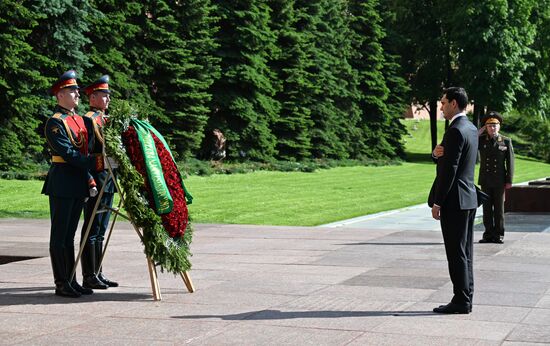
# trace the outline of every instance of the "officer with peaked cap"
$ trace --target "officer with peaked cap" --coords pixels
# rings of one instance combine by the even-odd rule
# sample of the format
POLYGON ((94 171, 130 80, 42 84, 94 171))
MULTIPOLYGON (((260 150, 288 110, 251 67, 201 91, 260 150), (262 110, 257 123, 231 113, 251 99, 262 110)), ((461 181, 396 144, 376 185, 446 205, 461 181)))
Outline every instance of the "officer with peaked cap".
POLYGON ((514 153, 511 139, 503 136, 499 133, 502 122, 502 116, 496 112, 490 112, 481 119, 482 127, 479 131, 480 170, 478 183, 480 184, 482 191, 489 195, 489 200, 483 204, 483 220, 485 231, 479 243, 503 243, 504 233, 504 198, 505 190, 510 188, 512 185, 514 170, 514 153))
POLYGON ((51 222, 51 228, 49 248, 55 283, 55 295, 67 297, 78 297, 82 294, 90 294, 94 292, 90 289, 84 288, 77 283, 75 279, 71 280, 71 275, 75 264, 74 237, 83 207, 85 199, 97 192, 95 181, 89 171, 95 168, 95 160, 88 154, 93 147, 94 137, 93 127, 91 121, 76 114, 75 109, 79 102, 79 89, 76 79, 76 74, 74 70, 69 70, 61 75, 50 89, 50 94, 56 97, 57 105, 54 110, 54 114, 47 118, 44 129, 45 135, 51 156, 51 164, 41 193, 48 195, 49 199, 51 222))
MULTIPOLYGON (((111 212, 108 208, 112 207, 115 189, 113 180, 109 177, 108 172, 105 168, 103 155, 104 147, 104 139, 102 129, 106 122, 106 111, 110 102, 109 75, 104 75, 88 86, 84 88, 84 90, 89 99, 90 111, 85 114, 85 118, 92 120, 96 141, 92 150, 92 154, 98 162, 98 166, 102 166, 102 169, 92 173, 100 191, 104 184, 105 186, 104 192, 101 198, 100 205, 101 212, 96 214, 93 219, 91 228, 85 243, 81 259, 83 279, 83 286, 88 288, 99 289, 106 289, 109 287, 117 287, 118 283, 108 279, 103 275, 100 264, 103 254, 103 246, 104 238, 109 222, 111 212)), ((93 216, 93 211, 97 200, 97 196, 89 199, 84 210, 85 217, 81 235, 82 242, 84 240, 86 230, 93 216)))

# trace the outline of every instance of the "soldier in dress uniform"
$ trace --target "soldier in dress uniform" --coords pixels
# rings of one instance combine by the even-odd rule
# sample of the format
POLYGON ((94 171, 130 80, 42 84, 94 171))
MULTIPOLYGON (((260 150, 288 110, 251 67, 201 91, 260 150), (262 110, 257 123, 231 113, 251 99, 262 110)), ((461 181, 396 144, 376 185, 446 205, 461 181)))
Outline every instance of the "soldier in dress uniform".
POLYGON ((85 201, 90 195, 97 194, 96 184, 90 172, 95 166, 95 160, 89 154, 93 146, 94 134, 91 120, 77 115, 75 109, 79 102, 79 89, 76 79, 76 74, 74 70, 69 70, 61 75, 50 89, 50 94, 56 96, 57 104, 52 115, 47 118, 44 129, 47 142, 51 155, 51 164, 41 193, 48 195, 49 199, 51 222, 51 230, 49 248, 55 283, 55 295, 67 297, 78 297, 82 294, 92 294, 93 290, 80 286, 75 279, 69 280, 75 263, 74 237, 85 201))
POLYGON ((489 195, 489 200, 483 204, 483 222, 485 227, 485 231, 479 243, 503 243, 504 233, 504 198, 505 190, 510 188, 512 185, 514 170, 514 155, 511 139, 503 136, 499 133, 502 117, 498 112, 490 112, 480 120, 483 126, 479 129, 479 144, 480 160, 479 183, 483 192, 489 195))
MULTIPOLYGON (((100 264, 103 253, 103 248, 104 236, 108 227, 111 212, 107 208, 112 207, 115 188, 113 180, 108 177, 108 172, 105 167, 103 154, 104 148, 104 141, 102 129, 105 124, 107 117, 105 113, 110 102, 109 75, 104 75, 90 85, 84 88, 84 90, 89 99, 90 111, 85 114, 85 118, 90 119, 93 123, 94 132, 96 140, 92 150, 92 154, 96 159, 101 168, 92 174, 97 184, 100 191, 103 185, 106 185, 101 199, 99 208, 106 211, 96 214, 92 223, 88 237, 85 242, 81 260, 82 265, 83 285, 85 287, 96 289, 106 289, 109 287, 117 287, 118 283, 107 279, 102 273, 100 264)), ((84 240, 85 232, 92 217, 94 207, 97 201, 97 197, 89 199, 84 210, 85 217, 81 235, 82 242, 84 240)))

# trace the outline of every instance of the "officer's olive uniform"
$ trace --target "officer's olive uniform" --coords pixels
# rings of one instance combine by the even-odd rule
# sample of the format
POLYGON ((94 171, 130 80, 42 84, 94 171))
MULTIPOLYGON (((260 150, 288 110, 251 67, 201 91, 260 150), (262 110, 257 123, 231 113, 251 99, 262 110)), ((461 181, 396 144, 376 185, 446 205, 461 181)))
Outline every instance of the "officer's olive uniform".
POLYGON ((489 201, 483 204, 483 219, 485 230, 483 237, 485 239, 499 239, 504 236, 504 198, 505 184, 511 184, 513 179, 514 165, 514 157, 511 139, 500 135, 490 138, 487 134, 483 134, 479 139, 480 162, 479 181, 482 190, 490 196, 489 201))

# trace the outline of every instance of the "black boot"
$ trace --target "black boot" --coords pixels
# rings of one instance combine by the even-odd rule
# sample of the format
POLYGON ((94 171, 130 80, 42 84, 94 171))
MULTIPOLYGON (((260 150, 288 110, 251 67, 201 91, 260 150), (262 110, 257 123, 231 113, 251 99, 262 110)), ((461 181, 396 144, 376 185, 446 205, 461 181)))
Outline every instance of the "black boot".
POLYGON ((95 273, 96 267, 95 244, 95 240, 88 240, 85 244, 82 255, 81 260, 83 280, 83 287, 91 289, 107 289, 108 285, 99 280, 95 273))
POLYGON ((118 287, 119 285, 118 283, 110 280, 103 276, 102 272, 102 268, 100 266, 101 259, 103 255, 103 241, 96 241, 95 244, 95 257, 96 269, 97 277, 105 284, 109 287, 118 287))
POLYGON ((50 248, 50 255, 56 288, 55 289, 55 294, 59 296, 76 298, 81 296, 81 294, 73 289, 68 280, 68 275, 66 271, 65 255, 63 249, 54 249, 50 248))
MULTIPOLYGON (((65 249, 65 256, 67 276, 70 276, 72 272, 75 262, 74 246, 65 249)), ((77 283, 76 278, 76 274, 75 276, 70 283, 73 289, 81 294, 86 295, 92 294, 93 290, 88 288, 84 288, 77 283)))

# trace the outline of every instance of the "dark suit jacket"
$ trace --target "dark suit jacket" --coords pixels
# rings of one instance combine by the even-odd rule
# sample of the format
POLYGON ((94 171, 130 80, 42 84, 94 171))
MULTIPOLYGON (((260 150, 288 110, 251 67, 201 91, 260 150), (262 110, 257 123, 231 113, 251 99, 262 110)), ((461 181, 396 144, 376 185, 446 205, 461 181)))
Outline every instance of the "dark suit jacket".
POLYGON ((474 174, 478 145, 478 133, 476 128, 464 115, 455 119, 450 125, 444 136, 441 144, 444 148, 444 155, 437 160, 437 173, 429 195, 428 203, 431 208, 435 203, 442 208, 450 210, 463 210, 474 209, 478 208, 476 192, 474 181, 474 174))

